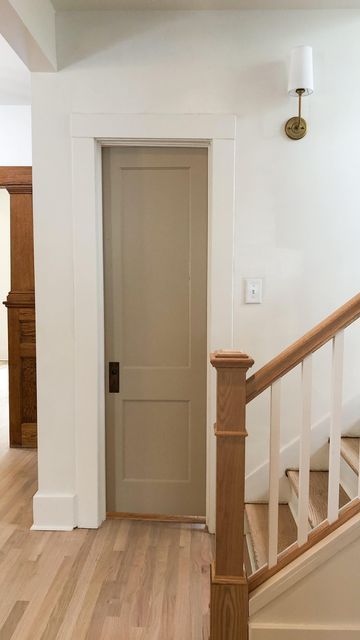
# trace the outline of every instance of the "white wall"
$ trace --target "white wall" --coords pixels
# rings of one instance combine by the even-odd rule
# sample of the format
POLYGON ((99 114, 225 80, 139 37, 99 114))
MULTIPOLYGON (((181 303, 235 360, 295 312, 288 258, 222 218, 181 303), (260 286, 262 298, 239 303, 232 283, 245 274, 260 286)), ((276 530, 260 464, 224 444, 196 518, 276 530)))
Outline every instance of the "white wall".
POLYGON ((10 46, 3 36, 0 35, 0 104, 3 105, 7 104, 14 105, 18 104, 29 105, 31 100, 30 94, 31 92, 31 74, 27 68, 10 46))
POLYGON ((31 133, 31 107, 28 105, 6 105, 0 104, 0 166, 17 166, 25 165, 27 166, 32 164, 31 133))
POLYGON ((2 302, 5 301, 10 289, 10 198, 8 193, 5 189, 0 189, 0 360, 8 360, 8 347, 7 338, 8 334, 7 327, 7 311, 2 302))
MULTIPOLYGON (((135 12, 117 12, 59 14, 57 22, 59 72, 55 74, 33 74, 33 145, 38 353, 40 450, 40 489, 52 493, 72 494, 74 487, 73 299, 74 293, 72 240, 70 114, 74 112, 161 113, 232 113, 237 115, 236 190, 236 234, 235 343, 255 358, 257 368, 357 291, 360 280, 359 242, 360 226, 360 198, 358 170, 360 155, 358 120, 360 85, 357 81, 360 52, 360 11, 135 12), (304 113, 309 125, 308 137, 298 142, 289 141, 282 132, 285 120, 296 113, 296 101, 286 96, 286 61, 291 47, 307 42, 314 47, 316 93, 304 101, 304 113), (260 306, 243 304, 242 280, 247 276, 265 277, 264 303, 260 306)), ((267 401, 265 397, 249 411, 248 468, 250 472, 267 457, 267 401)), ((285 397, 283 444, 295 437, 298 427, 294 387, 295 373, 285 397)), ((354 337, 348 345, 349 374, 346 381, 346 397, 354 396, 359 387, 359 374, 354 367, 359 361, 360 341, 354 337)), ((329 390, 318 388, 314 421, 327 412, 329 390)), ((317 365, 314 386, 319 388, 321 374, 329 371, 327 353, 317 365)))
MULTIPOLYGON (((8 105, 0 104, 0 166, 31 165, 31 107, 27 105, 8 105)), ((10 289, 10 200, 8 192, 0 188, 0 360, 6 360, 8 356, 7 343, 7 310, 2 304, 10 289)), ((17 95, 14 91, 14 81, 5 92, 6 78, 0 92, 0 101, 17 95)), ((19 90, 23 87, 23 78, 18 79, 19 96, 24 94, 19 90)), ((3 68, 0 75, 4 79, 3 68)))

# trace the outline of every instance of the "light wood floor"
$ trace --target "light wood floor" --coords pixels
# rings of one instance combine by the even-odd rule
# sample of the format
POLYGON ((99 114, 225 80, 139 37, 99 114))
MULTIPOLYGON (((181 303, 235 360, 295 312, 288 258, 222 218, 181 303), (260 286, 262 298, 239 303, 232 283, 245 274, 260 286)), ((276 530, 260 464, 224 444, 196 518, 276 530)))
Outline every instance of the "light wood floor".
POLYGON ((209 566, 211 559, 212 538, 199 527, 171 524, 159 524, 125 521, 108 521, 98 530, 76 530, 70 533, 58 532, 33 532, 29 530, 32 522, 31 499, 36 489, 36 452, 8 449, 7 430, 6 367, 0 366, 0 640, 204 640, 208 638, 209 566))

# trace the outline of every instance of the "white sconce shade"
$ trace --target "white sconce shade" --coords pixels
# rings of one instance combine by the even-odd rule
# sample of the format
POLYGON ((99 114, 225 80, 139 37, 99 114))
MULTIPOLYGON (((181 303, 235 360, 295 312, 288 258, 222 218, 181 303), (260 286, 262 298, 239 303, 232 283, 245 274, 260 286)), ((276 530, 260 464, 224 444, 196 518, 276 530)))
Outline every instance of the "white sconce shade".
POLYGON ((297 89, 304 89, 303 96, 307 96, 313 93, 314 89, 313 76, 313 71, 312 46, 299 46, 294 48, 291 52, 290 66, 289 73, 288 91, 291 96, 297 97, 297 89))

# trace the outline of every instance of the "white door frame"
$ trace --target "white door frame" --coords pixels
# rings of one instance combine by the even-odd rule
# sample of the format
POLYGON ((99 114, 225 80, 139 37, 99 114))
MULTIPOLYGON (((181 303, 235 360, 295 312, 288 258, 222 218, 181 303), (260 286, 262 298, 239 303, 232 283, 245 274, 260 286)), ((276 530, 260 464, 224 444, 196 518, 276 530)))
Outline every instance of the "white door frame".
MULTIPOLYGON (((175 114, 171 115, 73 114, 71 118, 72 152, 72 173, 74 240, 75 421, 77 526, 96 529, 106 517, 105 452, 105 375, 102 217, 101 146, 145 144, 168 146, 208 146, 208 312, 207 317, 208 352, 220 348, 233 349, 234 309, 235 145, 236 121, 235 116, 206 114, 202 115, 175 114)), ((207 390, 207 523, 211 532, 215 527, 215 438, 213 432, 215 417, 215 376, 209 363, 207 390)))

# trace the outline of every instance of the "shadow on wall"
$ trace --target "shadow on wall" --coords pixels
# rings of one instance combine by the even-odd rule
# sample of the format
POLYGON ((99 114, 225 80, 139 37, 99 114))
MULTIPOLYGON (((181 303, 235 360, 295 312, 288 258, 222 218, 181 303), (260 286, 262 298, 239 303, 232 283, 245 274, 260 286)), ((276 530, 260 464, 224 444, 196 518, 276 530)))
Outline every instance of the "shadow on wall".
MULTIPOLYGON (((152 43, 157 42, 157 47, 152 46, 152 59, 156 60, 157 54, 163 55, 161 42, 166 39, 167 26, 174 23, 174 11, 162 12, 94 11, 87 12, 61 12, 57 14, 57 41, 58 71, 96 56, 96 67, 108 66, 110 51, 112 61, 116 60, 120 65, 127 42, 141 41, 146 42, 147 36, 152 43)), ((138 48, 139 57, 133 56, 131 61, 132 65, 146 64, 146 56, 140 55, 144 45, 138 48)))
MULTIPOLYGON (((90 11, 57 13, 57 42, 59 70, 75 65, 85 60, 96 59, 96 67, 113 66, 149 67, 160 62, 165 66, 187 61, 192 65, 224 66, 224 55, 233 73, 246 65, 249 71, 248 60, 264 62, 263 51, 268 50, 267 60, 271 59, 277 46, 274 35, 279 43, 289 42, 284 54, 284 61, 291 47, 313 40, 315 35, 321 36, 325 30, 330 41, 332 31, 360 20, 360 10, 347 9, 338 11, 312 10, 267 10, 209 11, 90 11)), ((262 101, 266 95, 261 85, 261 78, 250 74, 248 83, 245 76, 242 86, 245 95, 256 77, 262 101)), ((264 67, 264 74, 269 70, 264 67)))

